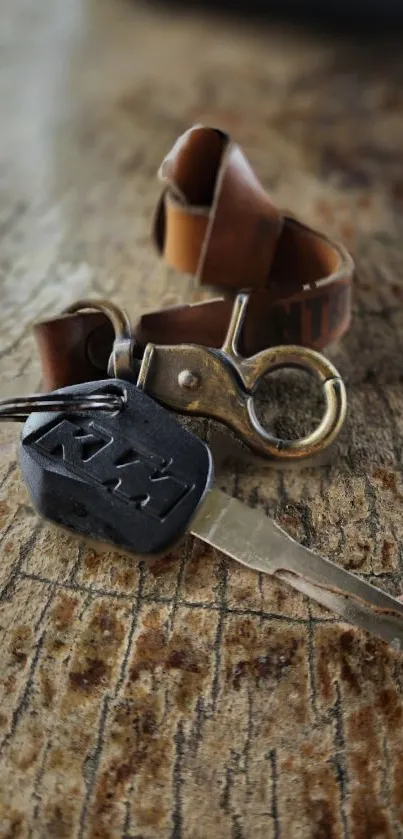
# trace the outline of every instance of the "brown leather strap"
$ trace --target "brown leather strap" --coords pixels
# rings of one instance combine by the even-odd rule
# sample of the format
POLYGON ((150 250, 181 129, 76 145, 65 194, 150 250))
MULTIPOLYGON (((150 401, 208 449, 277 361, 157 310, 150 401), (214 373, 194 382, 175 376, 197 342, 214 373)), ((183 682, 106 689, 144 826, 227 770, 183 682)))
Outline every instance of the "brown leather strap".
POLYGON ((264 287, 267 281, 268 270, 273 260, 282 225, 281 215, 270 200, 238 146, 231 142, 227 135, 218 130, 197 126, 182 135, 163 163, 159 174, 166 187, 157 207, 155 223, 155 237, 158 249, 166 261, 180 270, 195 274, 200 284, 229 289, 248 289, 264 287))
MULTIPOLYGON (((345 248, 287 214, 283 215, 271 202, 240 149, 221 131, 196 125, 179 138, 159 170, 164 189, 155 214, 154 237, 158 250, 164 261, 181 271, 194 274, 200 284, 225 289, 225 297, 190 306, 185 305, 145 314, 134 327, 134 334, 142 347, 148 342, 173 344, 188 342, 219 347, 223 342, 235 293, 242 289, 251 292, 240 348, 246 356, 279 343, 293 343, 321 349, 342 336, 350 324, 353 263, 345 248)), ((35 331, 40 351, 46 387, 55 387, 104 376, 114 336, 104 315, 85 312, 37 324, 35 331)))
MULTIPOLYGON (((221 131, 196 125, 179 139, 163 163, 159 173, 165 187, 156 211, 154 230, 156 245, 165 262, 178 269, 195 274, 200 284, 221 287, 234 292, 242 289, 252 291, 243 336, 243 351, 248 355, 277 343, 295 343, 321 349, 342 336, 349 326, 351 306, 351 284, 354 266, 346 249, 288 215, 283 215, 275 208, 255 176, 241 150, 221 131)), ((164 341, 175 343, 175 333, 180 332, 182 339, 219 347, 225 333, 231 302, 219 303, 215 301, 201 307, 184 307, 143 316, 137 332, 141 341, 164 341)))

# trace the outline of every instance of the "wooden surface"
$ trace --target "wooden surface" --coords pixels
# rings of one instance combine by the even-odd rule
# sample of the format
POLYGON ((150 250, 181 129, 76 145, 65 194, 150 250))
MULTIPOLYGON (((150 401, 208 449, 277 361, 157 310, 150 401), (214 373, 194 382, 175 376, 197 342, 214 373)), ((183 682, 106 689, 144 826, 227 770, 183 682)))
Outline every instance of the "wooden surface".
MULTIPOLYGON (((146 309, 198 296, 191 282, 162 269, 149 243, 150 218, 159 191, 154 173, 176 136, 196 120, 228 129, 243 146, 276 201, 343 240, 354 251, 358 268, 353 329, 330 354, 349 382, 349 418, 331 465, 285 473, 246 462, 218 479, 229 491, 274 516, 295 537, 395 594, 402 592, 403 272, 403 109, 401 49, 382 43, 360 45, 323 36, 171 14, 120 0, 3 0, 0 61, 0 145, 1 386, 3 395, 38 387, 41 374, 29 324, 41 315, 55 313, 80 295, 110 295, 137 314, 146 309)), ((403 837, 403 656, 350 627, 282 585, 243 569, 188 539, 184 548, 151 566, 80 545, 41 522, 33 512, 16 464, 17 427, 1 426, 0 698, 0 839, 110 839, 264 839, 387 839, 403 837)), ((283 388, 277 389, 281 413, 293 416, 283 388)))

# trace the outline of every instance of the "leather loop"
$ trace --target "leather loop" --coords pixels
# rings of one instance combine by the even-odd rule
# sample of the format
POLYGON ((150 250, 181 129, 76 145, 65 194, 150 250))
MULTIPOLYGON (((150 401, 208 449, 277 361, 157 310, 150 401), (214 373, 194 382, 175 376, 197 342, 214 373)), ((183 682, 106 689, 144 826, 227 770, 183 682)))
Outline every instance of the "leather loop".
MULTIPOLYGON (((343 246, 335 243, 319 232, 303 224, 289 214, 283 215, 276 209, 259 183, 240 149, 223 132, 201 126, 196 126, 180 137, 163 163, 160 172, 164 188, 155 216, 154 241, 165 262, 179 270, 195 274, 201 284, 235 291, 246 290, 251 293, 242 339, 242 350, 247 355, 278 343, 294 343, 320 350, 341 337, 349 327, 351 315, 351 288, 354 266, 351 258, 343 246)), ((161 336, 171 343, 177 343, 176 336, 181 335, 180 339, 219 347, 225 332, 231 304, 228 300, 219 304, 215 301, 196 307, 180 307, 143 316, 136 330, 137 339, 161 342, 161 336)))
POLYGON ((34 324, 34 332, 41 361, 43 384, 45 390, 52 390, 62 387, 106 378, 108 362, 114 339, 114 331, 111 323, 104 313, 89 311, 65 315, 34 324))
POLYGON ((157 211, 156 236, 157 246, 165 261, 175 267, 195 274, 200 284, 238 290, 264 287, 282 227, 282 217, 265 192, 239 147, 230 141, 230 137, 217 130, 197 125, 184 134, 177 142, 160 169, 160 175, 166 187, 157 211), (186 247, 186 259, 182 258, 186 247))
MULTIPOLYGON (((142 348, 149 342, 160 344, 195 343, 220 348, 226 334, 234 295, 243 289, 251 293, 239 350, 246 356, 277 344, 297 344, 320 350, 341 337, 349 327, 351 315, 351 286, 355 265, 345 248, 291 216, 280 212, 268 197, 239 147, 223 131, 196 125, 179 138, 159 169, 164 189, 157 206, 153 226, 154 241, 163 260, 180 271, 194 274, 201 285, 225 290, 225 297, 193 305, 184 305, 144 314, 133 328, 133 334, 142 348)), ((35 332, 42 361, 45 388, 54 388, 105 376, 114 335, 106 317, 100 313, 83 312, 36 324, 35 332)))

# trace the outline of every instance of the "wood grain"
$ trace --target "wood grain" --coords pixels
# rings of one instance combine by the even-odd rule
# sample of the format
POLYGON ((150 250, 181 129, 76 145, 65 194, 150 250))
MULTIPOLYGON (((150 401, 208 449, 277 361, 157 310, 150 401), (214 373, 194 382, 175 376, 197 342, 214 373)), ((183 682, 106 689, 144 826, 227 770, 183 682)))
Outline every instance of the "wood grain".
MULTIPOLYGON (((349 418, 331 462, 315 468, 281 472, 245 458, 218 477, 220 485, 273 516, 296 538, 397 595, 402 591, 403 295, 403 108, 401 51, 384 42, 360 43, 269 26, 265 29, 115 0, 41 0, 5 0, 2 6, 0 177, 1 393, 38 388, 40 372, 30 326, 40 315, 55 313, 79 296, 111 295, 137 315, 148 308, 201 298, 191 281, 161 268, 149 242, 150 219, 158 193, 155 171, 177 135, 197 120, 227 129, 241 142, 274 200, 344 241, 353 251, 357 261, 354 322, 350 334, 329 352, 348 382, 349 418)), ((181 550, 148 566, 113 552, 97 552, 37 520, 19 476, 15 452, 18 429, 4 425, 0 430, 0 518, 2 558, 0 569, 0 838, 5 839, 204 839, 211 836, 227 839, 398 839, 403 836, 403 658, 280 584, 256 575, 189 539, 181 550)), ((318 408, 297 382, 284 380, 270 386, 279 406, 273 422, 295 429, 318 408)))

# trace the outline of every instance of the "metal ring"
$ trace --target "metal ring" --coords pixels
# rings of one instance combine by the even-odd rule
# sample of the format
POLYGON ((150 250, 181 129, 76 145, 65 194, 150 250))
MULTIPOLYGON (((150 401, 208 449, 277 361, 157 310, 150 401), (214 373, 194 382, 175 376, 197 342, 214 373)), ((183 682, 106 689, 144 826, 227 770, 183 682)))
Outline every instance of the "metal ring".
POLYGON ((82 299, 77 301, 64 310, 64 314, 71 314, 86 310, 93 310, 102 312, 108 318, 112 325, 115 333, 115 338, 108 364, 108 375, 114 378, 132 379, 133 375, 133 364, 132 364, 135 341, 133 337, 129 318, 125 311, 121 309, 110 301, 105 299, 96 300, 86 299, 82 299))
POLYGON ((0 400, 0 421, 23 421, 28 418, 31 413, 38 412, 57 412, 80 413, 88 411, 102 411, 113 412, 120 411, 125 403, 125 394, 106 393, 85 395, 75 394, 35 394, 24 397, 0 400))
POLYGON ((347 406, 347 400, 344 382, 333 364, 321 354, 313 350, 295 346, 279 346, 270 351, 271 357, 271 363, 265 367, 255 382, 256 387, 262 376, 281 368, 302 368, 321 381, 325 400, 325 413, 320 423, 313 432, 301 438, 288 440, 275 437, 266 431, 257 417, 254 403, 253 394, 247 399, 247 407, 249 419, 254 430, 260 437, 266 454, 277 459, 292 460, 310 457, 320 452, 330 445, 337 436, 340 431, 345 419, 347 406))
POLYGON ((129 319, 125 311, 121 309, 110 301, 102 298, 98 300, 84 299, 76 301, 64 310, 62 314, 71 314, 86 310, 92 310, 99 311, 106 315, 112 324, 116 338, 121 339, 131 338, 131 327, 129 319))

